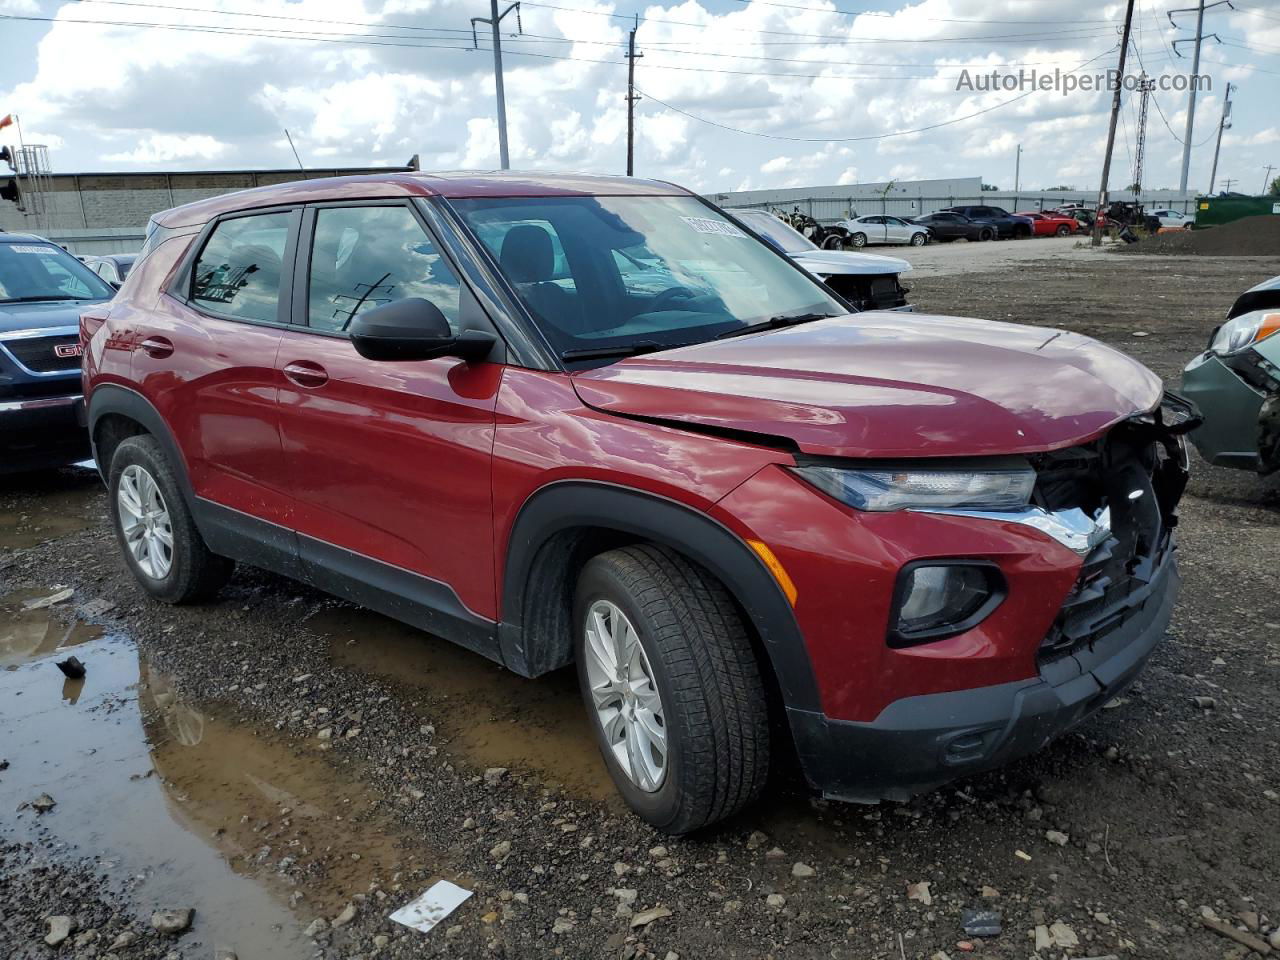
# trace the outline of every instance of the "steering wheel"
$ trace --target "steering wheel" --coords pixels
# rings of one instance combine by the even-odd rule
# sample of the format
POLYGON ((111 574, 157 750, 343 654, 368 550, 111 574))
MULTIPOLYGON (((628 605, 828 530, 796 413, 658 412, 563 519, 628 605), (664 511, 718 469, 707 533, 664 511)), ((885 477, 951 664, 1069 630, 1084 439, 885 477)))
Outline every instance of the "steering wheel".
POLYGON ((646 308, 646 312, 659 312, 670 308, 671 301, 693 299, 699 295, 693 290, 683 286, 675 286, 659 293, 654 296, 646 308))

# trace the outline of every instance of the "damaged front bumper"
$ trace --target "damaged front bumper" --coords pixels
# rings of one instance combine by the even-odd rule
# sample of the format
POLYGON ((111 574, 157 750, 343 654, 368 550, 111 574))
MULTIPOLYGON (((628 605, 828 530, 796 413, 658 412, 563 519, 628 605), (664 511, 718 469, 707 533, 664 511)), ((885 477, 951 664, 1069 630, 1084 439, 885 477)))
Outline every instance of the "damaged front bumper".
POLYGON ((1184 370, 1182 393, 1196 404, 1205 421, 1190 437, 1203 457, 1214 465, 1256 470, 1265 475, 1280 469, 1280 380, 1277 376, 1279 356, 1268 357, 1267 353, 1280 354, 1277 345, 1265 341, 1257 347, 1224 357, 1209 350, 1193 359, 1184 370), (1270 346, 1266 354, 1261 348, 1270 346))

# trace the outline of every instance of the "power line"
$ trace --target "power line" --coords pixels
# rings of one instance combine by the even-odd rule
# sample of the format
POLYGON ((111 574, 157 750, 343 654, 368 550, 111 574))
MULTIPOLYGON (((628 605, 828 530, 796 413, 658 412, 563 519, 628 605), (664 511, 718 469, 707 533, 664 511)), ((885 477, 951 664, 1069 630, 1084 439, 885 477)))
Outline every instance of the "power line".
MULTIPOLYGON (((697 115, 668 103, 637 88, 637 92, 648 99, 668 109, 698 122, 739 134, 780 141, 814 143, 833 143, 874 141, 927 132, 978 117, 1018 102, 1041 91, 1034 89, 973 113, 918 128, 884 134, 849 137, 795 137, 744 130, 697 115)), ((1111 52, 1107 50, 1079 64, 1067 73, 1074 73, 1111 52)))
MULTIPOLYGON (((925 17, 912 16, 912 19, 933 22, 958 23, 1049 24, 1092 23, 1116 23, 1109 18, 1042 19, 1035 18, 1002 20, 998 19, 972 19, 925 17)), ((856 17, 863 16, 893 18, 898 14, 881 11, 850 11, 838 9, 825 9, 817 7, 786 3, 773 2, 773 0, 737 0, 737 2, 758 6, 766 6, 824 14, 856 17)))

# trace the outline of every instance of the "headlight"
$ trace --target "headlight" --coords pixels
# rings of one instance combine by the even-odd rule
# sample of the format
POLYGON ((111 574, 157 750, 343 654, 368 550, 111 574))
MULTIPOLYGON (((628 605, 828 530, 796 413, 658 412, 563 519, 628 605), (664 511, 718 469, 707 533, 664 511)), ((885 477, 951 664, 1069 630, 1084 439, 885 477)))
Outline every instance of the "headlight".
POLYGON ((1233 318, 1221 326, 1211 340, 1210 349, 1221 357, 1235 353, 1280 331, 1280 312, 1270 311, 1253 311, 1233 318))
POLYGON ((935 468, 914 464, 907 466, 852 469, 822 466, 800 466, 792 469, 808 482, 837 500, 863 511, 890 511, 906 509, 944 509, 965 508, 999 510, 1017 509, 1028 504, 1035 482, 1035 472, 1025 462, 1012 465, 995 467, 977 466, 971 469, 935 468))

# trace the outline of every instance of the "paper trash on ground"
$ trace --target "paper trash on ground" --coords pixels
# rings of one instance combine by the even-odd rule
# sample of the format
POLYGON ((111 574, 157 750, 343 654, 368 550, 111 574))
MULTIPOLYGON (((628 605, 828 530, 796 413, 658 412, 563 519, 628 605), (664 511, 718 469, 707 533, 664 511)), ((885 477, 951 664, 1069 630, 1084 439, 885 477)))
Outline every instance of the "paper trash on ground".
POLYGON ((422 895, 404 906, 389 916, 391 920, 425 933, 429 931, 471 896, 472 892, 447 881, 437 882, 422 895))

